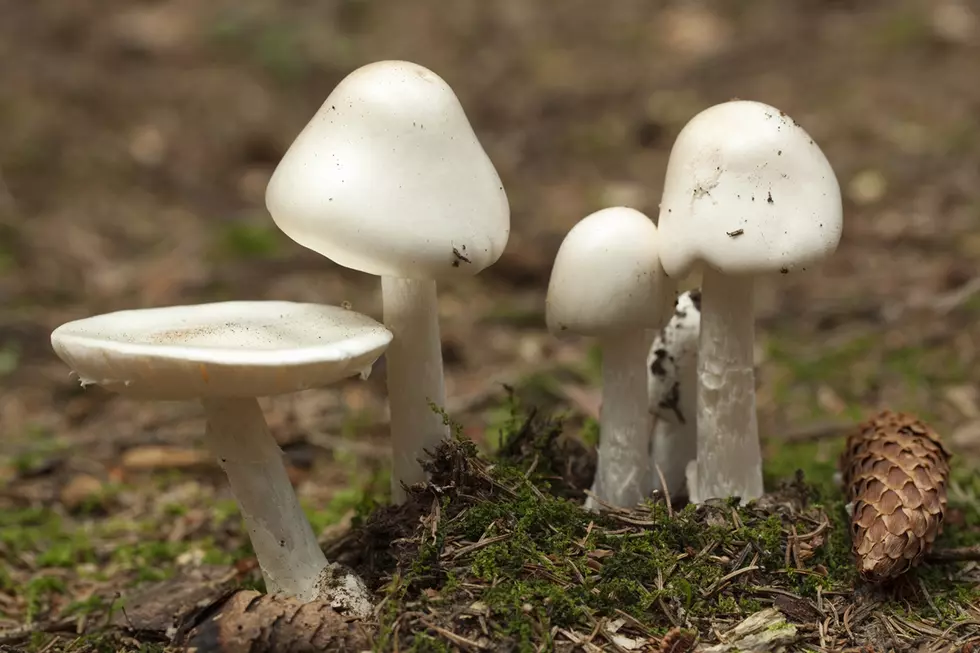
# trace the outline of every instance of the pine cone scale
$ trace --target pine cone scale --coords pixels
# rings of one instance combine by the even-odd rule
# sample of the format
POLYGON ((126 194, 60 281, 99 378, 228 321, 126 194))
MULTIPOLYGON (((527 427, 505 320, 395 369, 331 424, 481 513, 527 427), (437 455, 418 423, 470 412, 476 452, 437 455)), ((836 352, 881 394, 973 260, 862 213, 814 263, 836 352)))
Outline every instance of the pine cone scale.
POLYGON ((840 462, 847 494, 852 507, 852 547, 861 574, 867 581, 880 582, 898 576, 920 562, 942 530, 947 501, 946 487, 949 471, 949 458, 936 433, 921 421, 909 415, 886 411, 861 425, 849 438, 840 462))

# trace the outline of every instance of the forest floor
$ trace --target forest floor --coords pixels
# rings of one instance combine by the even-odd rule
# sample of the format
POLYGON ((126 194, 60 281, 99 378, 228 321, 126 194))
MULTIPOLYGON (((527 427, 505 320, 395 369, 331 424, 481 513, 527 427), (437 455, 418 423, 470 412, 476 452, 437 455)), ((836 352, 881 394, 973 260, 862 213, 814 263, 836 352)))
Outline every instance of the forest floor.
MULTIPOLYGON (((975 83, 980 42, 980 8, 967 0, 772 0, 673 2, 563 0, 560 10, 542 0, 383 3, 363 0, 312 3, 83 0, 0 4, 0 313, 0 650, 157 650, 172 614, 135 609, 163 591, 190 603, 218 599, 229 586, 262 587, 234 505, 219 469, 202 446, 203 418, 194 404, 142 404, 76 385, 50 350, 49 332, 64 321, 116 309, 231 299, 280 299, 340 303, 379 317, 378 279, 343 269, 291 242, 277 230, 263 207, 264 185, 284 150, 337 82, 357 66, 379 59, 407 58, 433 69, 452 85, 504 181, 512 207, 512 235, 504 257, 477 277, 439 287, 450 416, 489 457, 531 408, 541 421, 560 416, 566 466, 523 475, 485 472, 473 495, 440 497, 421 489, 402 515, 371 511, 386 501, 388 482, 383 360, 369 380, 262 401, 270 425, 286 454, 292 479, 325 546, 369 575, 400 612, 380 613, 375 646, 480 649, 483 623, 502 625, 497 641, 592 650, 652 650, 673 626, 696 630, 703 643, 723 641, 736 623, 762 611, 766 630, 797 633, 785 646, 829 650, 870 644, 876 650, 959 650, 977 628, 977 563, 932 564, 881 596, 843 578, 840 495, 831 481, 844 432, 881 407, 915 413, 935 427, 954 456, 950 516, 941 547, 980 542, 977 469, 980 450, 980 87, 975 83), (552 338, 543 326, 544 291, 560 239, 577 220, 604 205, 628 204, 655 216, 669 147, 685 122, 702 109, 733 97, 765 101, 791 114, 827 153, 845 192, 845 231, 837 254, 815 270, 758 283, 758 401, 771 491, 788 481, 797 494, 772 506, 715 515, 713 507, 664 518, 663 507, 595 520, 542 487, 538 474, 568 470, 563 492, 574 502, 590 467, 598 376, 593 342, 552 338), (384 516, 439 533, 438 548, 411 527, 389 553, 365 561, 343 547, 374 537, 384 516), (733 566, 749 544, 772 573, 748 572, 724 581, 699 563, 707 555, 733 566), (798 560, 795 540, 826 516, 829 530, 811 558, 798 560), (691 526, 732 519, 745 530, 715 541, 691 526), (675 577, 651 578, 650 562, 687 555, 675 577), (555 583, 579 585, 574 566, 599 594, 551 593, 555 583), (558 522, 555 538, 538 538, 540 510, 558 522), (490 597, 481 588, 497 573, 512 579, 490 597), (545 558, 516 570, 513 551, 545 558), (702 546, 693 553, 669 548, 681 536, 702 546), (433 505, 460 519, 432 526, 433 505), (628 574, 642 577, 630 588, 605 582, 628 574), (513 548, 484 543, 511 533, 513 548), (468 623, 457 608, 473 592, 468 623), (520 398, 517 418, 505 384, 520 398), (524 509, 516 522, 497 517, 524 509), (793 479, 802 468, 806 490, 793 479)), ((533 450, 511 463, 527 470, 533 450)))

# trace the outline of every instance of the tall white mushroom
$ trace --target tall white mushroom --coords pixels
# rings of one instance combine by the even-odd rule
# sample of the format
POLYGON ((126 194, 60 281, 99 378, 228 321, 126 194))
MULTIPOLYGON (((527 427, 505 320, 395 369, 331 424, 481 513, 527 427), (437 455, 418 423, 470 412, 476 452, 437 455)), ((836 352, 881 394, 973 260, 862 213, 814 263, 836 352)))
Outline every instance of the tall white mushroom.
POLYGON ((778 109, 753 101, 732 101, 709 108, 692 119, 679 134, 669 158, 659 218, 663 267, 671 277, 680 278, 698 266, 702 273, 702 303, 698 369, 696 484, 690 488, 692 500, 739 496, 744 502, 762 495, 762 466, 756 411, 753 354, 754 335, 753 282, 758 275, 785 274, 829 256, 835 251, 842 233, 842 205, 839 185, 827 158, 802 127, 778 109))
MULTIPOLYGON (((657 335, 650 349, 647 361, 648 375, 649 411, 656 417, 653 432, 653 466, 663 474, 667 492, 672 500, 689 496, 686 481, 686 470, 689 463, 696 459, 697 447, 696 402, 698 344, 700 329, 700 290, 690 290, 679 295, 668 323, 657 335)), ((658 475, 654 475, 654 488, 664 490, 658 475)))
POLYGON ((395 336, 386 356, 393 453, 392 491, 395 502, 404 498, 401 485, 425 480, 418 458, 448 435, 448 428, 430 406, 446 404, 436 289, 436 281, 478 273, 498 260, 510 236, 509 204, 500 179, 451 88, 438 75, 419 65, 401 61, 384 61, 361 67, 342 80, 291 145, 268 184, 265 202, 275 222, 290 238, 345 267, 381 276, 385 323, 395 336))
POLYGON ((51 335, 54 351, 79 377, 83 386, 93 384, 141 400, 201 400, 207 419, 206 441, 224 469, 241 511, 269 593, 283 592, 304 601, 329 600, 339 609, 362 618, 372 610, 370 594, 358 576, 326 560, 288 478, 279 447, 269 432, 257 398, 327 385, 353 375, 367 373, 392 339, 391 333, 369 317, 337 307, 285 302, 225 302, 116 312, 70 322, 57 328, 51 335))
POLYGON ((650 461, 651 416, 649 412, 645 362, 650 343, 647 331, 660 325, 665 294, 671 290, 659 261, 660 243, 656 225, 645 215, 631 208, 615 207, 601 210, 584 218, 568 232, 558 251, 550 280, 546 302, 546 319, 549 329, 555 334, 568 333, 598 337, 602 351, 602 401, 597 469, 592 491, 599 500, 615 506, 631 506, 642 500, 653 488, 650 461))

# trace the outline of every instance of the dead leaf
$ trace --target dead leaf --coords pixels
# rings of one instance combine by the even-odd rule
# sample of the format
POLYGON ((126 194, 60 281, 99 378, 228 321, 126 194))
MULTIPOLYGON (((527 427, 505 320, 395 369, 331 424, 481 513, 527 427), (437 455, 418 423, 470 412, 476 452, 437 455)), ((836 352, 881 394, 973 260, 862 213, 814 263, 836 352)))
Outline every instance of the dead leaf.
POLYGON ((787 622, 778 609, 768 608, 751 615, 728 632, 723 635, 723 643, 702 649, 706 653, 736 653, 737 651, 759 653, 775 653, 787 650, 786 646, 797 637, 797 627, 787 622))
POLYGON ((777 595, 774 601, 775 607, 785 614, 791 620, 798 623, 810 623, 820 618, 820 614, 810 603, 805 600, 785 595, 777 595))
POLYGON ((70 511, 76 510, 87 502, 96 498, 100 495, 103 489, 103 485, 101 481, 93 476, 85 474, 80 474, 71 478, 62 489, 60 495, 60 499, 63 505, 70 511))
POLYGON ((971 385, 957 385, 944 388, 944 393, 945 399, 967 419, 975 419, 980 418, 980 389, 971 385))
POLYGON ((188 633, 177 642, 191 650, 220 652, 247 651, 251 653, 303 653, 319 651, 358 651, 371 649, 370 630, 366 625, 354 620, 349 620, 332 609, 328 603, 320 601, 305 604, 298 600, 280 595, 264 595, 248 589, 221 598, 200 612, 188 629, 186 625, 179 629, 188 633))
POLYGON ((958 450, 975 449, 980 448, 980 419, 967 422, 954 429, 949 439, 952 447, 958 450))
POLYGON ((215 465, 214 457, 205 450, 166 446, 147 445, 149 446, 140 446, 129 450, 123 455, 121 463, 124 468, 130 471, 150 471, 160 469, 182 469, 206 465, 215 465))
POLYGON ((847 404, 843 400, 833 389, 825 385, 821 385, 817 390, 817 401, 821 408, 831 414, 839 416, 845 412, 847 408, 847 404))
POLYGON ((173 577, 164 581, 142 586, 132 594, 124 596, 125 609, 113 613, 112 622, 115 626, 142 634, 165 638, 183 621, 223 596, 227 596, 238 573, 232 568, 215 566, 201 566, 183 570, 173 577))

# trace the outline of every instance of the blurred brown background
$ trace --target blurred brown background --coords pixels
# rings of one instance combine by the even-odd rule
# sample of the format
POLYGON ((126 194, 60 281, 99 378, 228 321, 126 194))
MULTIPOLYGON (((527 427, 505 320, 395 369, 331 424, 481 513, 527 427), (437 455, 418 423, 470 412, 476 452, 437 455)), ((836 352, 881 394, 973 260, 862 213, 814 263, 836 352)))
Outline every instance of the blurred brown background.
MULTIPOLYGON (((482 435, 498 417, 484 396, 547 369, 586 367, 588 342, 559 343, 543 331, 543 296, 554 254, 565 232, 587 213, 611 204, 630 204, 655 216, 667 155, 678 130, 699 110, 736 96, 771 103, 794 117, 827 153, 845 192, 845 233, 836 257, 805 276, 781 278, 760 288, 760 412, 764 431, 771 437, 831 421, 851 420, 878 406, 915 411, 934 422, 958 451, 969 452, 980 440, 978 344, 980 299, 980 3, 970 0, 753 0, 680 1, 406 0, 237 1, 1 0, 0 24, 0 449, 15 460, 49 441, 67 469, 102 477, 128 453, 153 443, 195 448, 201 428, 196 406, 143 405, 76 388, 49 348, 48 333, 61 322, 108 310, 235 298, 351 302, 356 310, 380 316, 377 280, 336 266, 289 241, 276 230, 263 205, 264 184, 291 141, 342 77, 370 61, 402 57, 433 69, 453 86, 504 181, 512 204, 512 235, 506 256, 474 280, 440 289, 452 407, 474 435, 482 435)), ((383 377, 263 403, 281 442, 312 441, 335 463, 341 450, 382 465, 385 443, 383 377)), ((563 386, 573 408, 588 413, 587 371, 563 386)), ((348 467, 328 464, 312 494, 350 482, 348 467)), ((8 465, 7 480, 24 475, 22 465, 8 465)))

